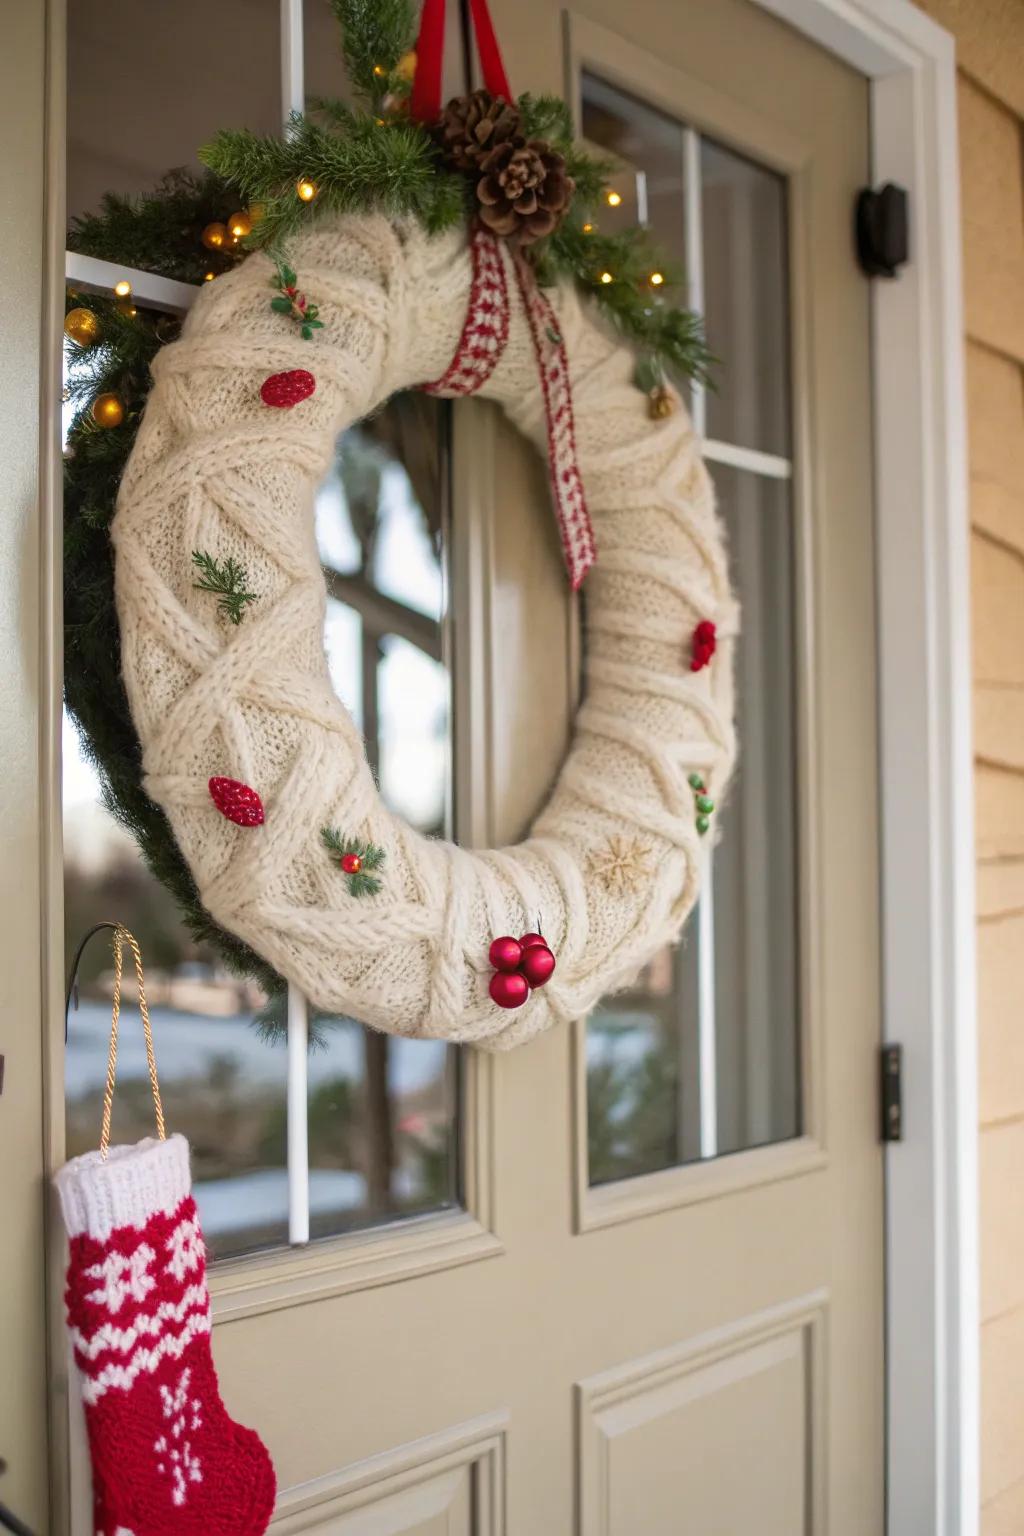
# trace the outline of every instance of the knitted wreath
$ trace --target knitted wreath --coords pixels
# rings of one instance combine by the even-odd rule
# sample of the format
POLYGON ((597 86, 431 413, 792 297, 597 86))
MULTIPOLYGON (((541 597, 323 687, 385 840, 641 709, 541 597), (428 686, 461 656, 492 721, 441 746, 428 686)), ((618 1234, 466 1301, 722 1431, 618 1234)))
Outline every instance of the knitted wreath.
POLYGON ((684 410, 654 420, 634 382, 635 358, 567 284, 551 290, 551 357, 538 373, 537 324, 511 278, 512 258, 495 244, 508 335, 495 345, 479 334, 481 253, 462 231, 429 236, 415 221, 353 216, 323 220, 293 238, 289 257, 322 322, 313 346, 267 302, 275 268, 261 253, 201 292, 178 341, 163 348, 154 363, 155 382, 121 489, 113 532, 124 675, 151 796, 165 809, 207 910, 319 1004, 393 1033, 513 1047, 557 1020, 581 1016, 604 994, 626 985, 663 944, 675 940, 697 895, 703 836, 733 763, 731 652, 737 621, 710 484, 684 410), (527 840, 512 849, 472 851, 422 837, 383 806, 354 723, 332 690, 322 641, 326 594, 314 540, 313 499, 341 431, 402 389, 438 379, 446 392, 459 392, 458 373, 490 350, 481 388, 533 442, 545 445, 545 397, 559 358, 570 360, 576 450, 599 556, 584 588, 585 694, 567 761, 527 840), (557 969, 514 1013, 495 1005, 493 974, 522 970, 492 941, 533 926, 539 912, 557 969), (206 551, 215 571, 244 571, 242 602, 225 604, 216 581, 197 580, 194 551, 206 551))

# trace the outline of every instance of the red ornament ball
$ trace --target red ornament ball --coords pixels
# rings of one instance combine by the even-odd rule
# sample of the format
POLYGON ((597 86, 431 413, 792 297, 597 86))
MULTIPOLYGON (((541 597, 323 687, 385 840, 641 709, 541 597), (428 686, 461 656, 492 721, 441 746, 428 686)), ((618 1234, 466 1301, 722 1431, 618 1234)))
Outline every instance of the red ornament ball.
POLYGON ((524 950, 537 945, 542 945, 546 946, 546 941, 541 933, 529 932, 519 938, 520 947, 524 950))
POLYGON ((524 1005, 529 995, 529 987, 525 977, 516 971, 510 972, 496 971, 491 978, 489 988, 491 998, 500 1007, 507 1009, 514 1009, 524 1005))
POLYGON ((498 972, 510 974, 518 969, 522 954, 521 942, 510 936, 502 936, 495 939, 492 943, 489 950, 489 959, 491 964, 498 972))
POLYGON ((265 816, 262 802, 256 791, 240 781, 225 777, 215 776, 208 780, 209 793, 217 809, 229 820, 241 827, 254 827, 264 824, 265 816))
POLYGON ((362 858, 358 855, 354 853, 347 853, 342 856, 341 861, 341 868, 347 874, 356 874, 362 869, 362 858))
POLYGON ((264 382, 260 391, 263 402, 268 406, 279 408, 291 408, 312 395, 316 388, 316 381, 312 373, 304 369, 294 369, 271 375, 264 382))
POLYGON ((546 984, 555 970, 556 963, 554 955, 545 943, 530 945, 524 952, 520 968, 520 972, 531 988, 539 988, 546 984))

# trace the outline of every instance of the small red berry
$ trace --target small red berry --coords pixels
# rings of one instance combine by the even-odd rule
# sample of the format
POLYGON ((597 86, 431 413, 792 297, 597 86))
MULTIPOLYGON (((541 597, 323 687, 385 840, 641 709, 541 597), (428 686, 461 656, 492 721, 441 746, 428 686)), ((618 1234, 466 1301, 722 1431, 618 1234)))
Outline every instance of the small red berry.
POLYGON ((543 987, 555 970, 556 962, 553 954, 546 944, 532 945, 524 952, 520 970, 531 988, 543 987))
POLYGON ((541 933, 529 932, 521 937, 519 941, 520 946, 524 950, 536 945, 546 945, 546 941, 541 933))
POLYGON ((356 874, 361 870, 363 861, 361 857, 354 853, 347 853, 342 856, 341 861, 341 868, 347 874, 356 874))
POLYGON ((489 953, 489 959, 492 966, 500 973, 514 973, 519 966, 522 952, 520 943, 510 936, 502 936, 495 939, 490 946, 489 953))
POLYGON ((489 988, 491 999, 500 1007, 507 1009, 518 1008, 525 1003, 529 995, 529 988, 526 979, 517 972, 508 973, 496 970, 490 981, 489 988))
POLYGON ((316 381, 312 373, 304 369, 294 369, 268 376, 261 387, 260 394, 264 404, 272 407, 290 409, 313 394, 316 388, 316 381))

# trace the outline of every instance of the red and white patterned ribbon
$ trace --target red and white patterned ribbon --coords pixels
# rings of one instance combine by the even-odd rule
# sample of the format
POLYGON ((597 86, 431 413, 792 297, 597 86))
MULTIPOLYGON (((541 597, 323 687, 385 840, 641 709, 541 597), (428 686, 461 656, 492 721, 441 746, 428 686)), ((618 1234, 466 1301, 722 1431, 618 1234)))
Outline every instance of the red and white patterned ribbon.
MULTIPOLYGON (((552 306, 539 288, 529 263, 518 252, 513 258, 517 282, 534 345, 545 408, 551 488, 572 590, 578 590, 597 554, 577 459, 568 356, 552 306)), ((429 394, 445 397, 473 395, 490 377, 506 346, 509 330, 509 296, 501 245, 492 234, 478 226, 471 237, 473 271, 468 311, 456 355, 442 379, 422 387, 429 394)))
POLYGON ((505 348, 509 331, 509 298, 504 264, 497 240, 478 226, 472 234, 470 245, 473 267, 469 302, 466 319, 455 356, 444 376, 436 382, 422 386, 426 393, 446 397, 472 394, 484 385, 490 377, 505 348))
POLYGON ((553 308, 537 284, 533 271, 519 251, 513 256, 517 282, 532 336, 542 386, 547 426, 549 474, 564 554, 573 591, 578 590, 596 557, 596 547, 577 459, 573 406, 567 351, 553 308))

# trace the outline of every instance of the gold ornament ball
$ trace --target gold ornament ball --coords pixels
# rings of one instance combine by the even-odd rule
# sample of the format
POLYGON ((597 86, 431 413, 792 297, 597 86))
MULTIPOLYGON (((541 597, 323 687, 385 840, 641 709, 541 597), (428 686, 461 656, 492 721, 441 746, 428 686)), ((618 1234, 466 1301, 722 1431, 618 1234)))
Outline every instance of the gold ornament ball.
POLYGON ((111 428, 120 425, 124 419, 125 413, 125 408, 119 396, 113 393, 105 393, 98 396, 92 401, 91 414, 95 423, 99 426, 105 428, 111 428))
POLYGON ((224 246, 228 238, 228 231, 224 224, 217 222, 212 222, 206 226, 202 232, 201 239, 204 246, 211 250, 219 250, 224 246))
POLYGON ((309 203, 316 197, 317 191, 316 184, 306 177, 301 177, 296 184, 296 192, 301 201, 309 203))
POLYGON ((239 240, 244 238, 250 234, 252 229, 252 221, 250 215, 244 211, 238 211, 232 215, 228 222, 228 229, 232 239, 239 240))
POLYGON ((676 408, 676 399, 672 391, 665 386, 657 386, 650 390, 648 397, 648 414, 653 420, 664 419, 672 415, 676 408))
POLYGON ((395 73, 401 80, 411 83, 415 75, 417 62, 416 52, 411 50, 400 57, 395 69, 395 73))
POLYGON ((99 320, 93 312, 83 307, 77 307, 67 313, 64 324, 64 334, 79 346, 84 348, 92 345, 99 339, 101 332, 99 320))

